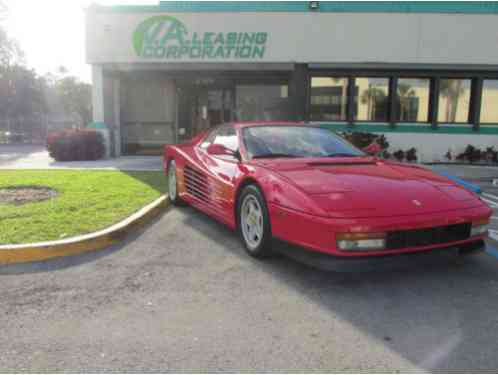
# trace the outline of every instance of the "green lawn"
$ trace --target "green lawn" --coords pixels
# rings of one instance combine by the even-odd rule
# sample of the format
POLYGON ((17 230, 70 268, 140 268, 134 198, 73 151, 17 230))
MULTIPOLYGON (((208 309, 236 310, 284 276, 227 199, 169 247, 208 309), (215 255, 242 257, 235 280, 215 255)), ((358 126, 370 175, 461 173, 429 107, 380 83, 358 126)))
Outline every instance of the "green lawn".
POLYGON ((0 244, 15 244, 60 239, 91 232, 107 227, 125 218, 142 207, 156 199, 167 190, 167 181, 162 172, 81 171, 53 170, 31 171, 33 170, 9 171, 0 171, 0 188, 19 185, 39 185, 51 187, 59 192, 59 196, 50 200, 16 206, 0 203, 0 244))

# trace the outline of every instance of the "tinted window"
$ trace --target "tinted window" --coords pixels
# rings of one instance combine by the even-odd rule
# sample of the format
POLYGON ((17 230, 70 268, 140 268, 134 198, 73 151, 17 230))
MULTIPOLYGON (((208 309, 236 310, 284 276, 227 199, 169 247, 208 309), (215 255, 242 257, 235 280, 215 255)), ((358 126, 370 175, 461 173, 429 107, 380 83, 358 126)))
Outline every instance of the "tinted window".
POLYGON ((482 99, 481 108, 481 112, 480 123, 498 123, 498 80, 484 80, 483 83, 482 99))
POLYGON ((468 122, 469 109, 470 103, 470 79, 441 79, 440 82, 439 99, 438 122, 445 123, 453 123, 457 122, 464 123, 468 122))
POLYGON ((347 112, 347 97, 348 79, 339 77, 312 77, 311 82, 310 114, 311 120, 318 121, 342 121, 346 120, 347 112))
POLYGON ((256 121, 263 120, 267 121, 276 120, 283 120, 289 118, 289 108, 288 85, 281 85, 264 84, 260 85, 237 85, 236 90, 236 116, 239 121, 256 121))
POLYGON ((388 120, 389 83, 389 78, 364 77, 355 79, 355 119, 361 121, 379 121, 384 122, 388 120))
POLYGON ((259 126, 243 128, 243 141, 250 158, 279 156, 300 157, 355 156, 362 156, 365 154, 329 130, 310 126, 259 126))
POLYGON ((427 122, 428 118, 430 83, 429 79, 398 78, 396 98, 398 121, 421 122, 427 122))

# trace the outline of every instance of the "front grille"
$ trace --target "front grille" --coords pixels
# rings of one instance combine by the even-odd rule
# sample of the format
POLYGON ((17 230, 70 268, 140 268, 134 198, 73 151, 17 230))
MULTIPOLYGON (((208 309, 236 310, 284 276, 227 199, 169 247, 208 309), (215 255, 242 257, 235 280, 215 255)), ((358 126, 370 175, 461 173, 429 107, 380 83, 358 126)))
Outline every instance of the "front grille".
POLYGON ((465 240, 469 238, 471 233, 471 223, 462 223, 453 225, 420 229, 388 232, 386 240, 386 248, 391 250, 398 249, 436 245, 465 240))

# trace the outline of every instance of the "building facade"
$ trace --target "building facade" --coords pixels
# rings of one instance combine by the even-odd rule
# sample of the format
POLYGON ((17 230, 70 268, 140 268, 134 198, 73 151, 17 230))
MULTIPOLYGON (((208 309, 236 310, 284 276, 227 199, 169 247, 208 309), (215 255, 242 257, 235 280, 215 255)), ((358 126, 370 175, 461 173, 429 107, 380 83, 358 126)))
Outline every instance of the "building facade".
POLYGON ((447 152, 458 153, 469 144, 483 148, 498 145, 498 3, 464 2, 172 2, 150 6, 91 6, 86 13, 86 60, 92 67, 94 121, 106 123, 112 131, 113 155, 158 153, 164 144, 180 142, 203 130, 227 121, 282 120, 312 121, 332 130, 384 133, 393 149, 416 148, 421 161, 443 161, 447 152))

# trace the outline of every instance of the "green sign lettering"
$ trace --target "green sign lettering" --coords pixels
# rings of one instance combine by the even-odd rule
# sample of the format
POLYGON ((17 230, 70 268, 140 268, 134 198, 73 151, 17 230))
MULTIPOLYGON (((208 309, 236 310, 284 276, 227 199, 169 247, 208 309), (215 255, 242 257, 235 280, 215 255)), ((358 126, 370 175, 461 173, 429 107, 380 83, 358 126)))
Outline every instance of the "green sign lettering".
POLYGON ((173 16, 164 15, 151 17, 139 24, 133 34, 133 45, 136 55, 143 58, 164 59, 171 60, 188 58, 189 59, 226 59, 230 58, 241 59, 264 59, 268 37, 267 32, 194 32, 190 35, 185 25, 173 16))

